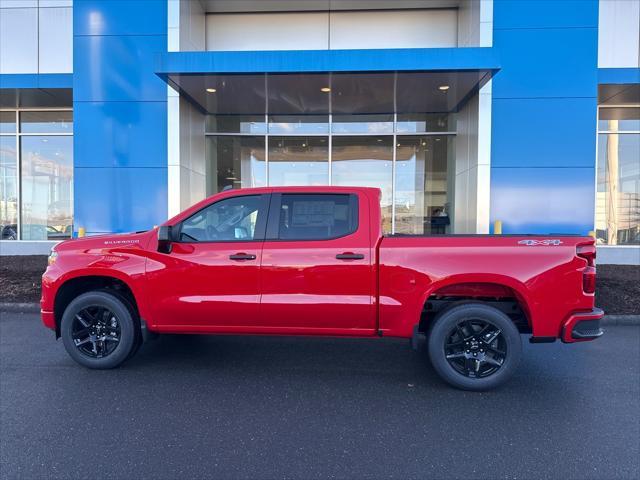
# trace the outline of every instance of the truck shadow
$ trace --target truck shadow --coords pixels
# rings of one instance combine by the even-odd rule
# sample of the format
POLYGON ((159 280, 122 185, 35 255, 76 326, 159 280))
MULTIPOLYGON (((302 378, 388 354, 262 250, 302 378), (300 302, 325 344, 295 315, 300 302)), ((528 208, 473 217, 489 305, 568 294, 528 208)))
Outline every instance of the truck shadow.
MULTIPOLYGON (((401 385, 412 390, 426 389, 439 391, 456 392, 439 378, 431 366, 425 347, 418 352, 411 350, 408 340, 391 338, 381 339, 267 336, 162 335, 158 339, 147 343, 123 368, 139 371, 192 372, 210 379, 220 375, 226 378, 234 374, 239 381, 258 377, 287 378, 289 382, 301 381, 306 383, 350 380, 356 382, 366 380, 380 383, 380 388, 385 384, 401 385)), ((520 391, 530 399, 532 390, 540 393, 566 391, 567 360, 579 369, 571 372, 573 376, 580 373, 580 360, 575 358, 575 351, 567 352, 560 344, 530 346, 523 337, 523 358, 517 373, 509 383, 494 392, 479 393, 461 392, 466 395, 492 395, 504 390, 514 394, 520 391)))

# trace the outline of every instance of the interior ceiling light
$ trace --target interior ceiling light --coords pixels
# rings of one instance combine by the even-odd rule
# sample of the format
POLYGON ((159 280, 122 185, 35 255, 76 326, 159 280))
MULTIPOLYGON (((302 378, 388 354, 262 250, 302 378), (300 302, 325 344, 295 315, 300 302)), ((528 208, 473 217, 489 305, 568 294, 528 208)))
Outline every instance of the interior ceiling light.
POLYGON ((322 87, 320 90, 325 93, 331 92, 331 88, 329 87, 322 87))
POLYGON ((448 85, 442 85, 438 87, 439 90, 445 92, 448 90, 449 90, 450 86, 448 85))
POLYGON ((215 93, 217 90, 214 88, 208 88, 205 90, 209 93, 215 93))

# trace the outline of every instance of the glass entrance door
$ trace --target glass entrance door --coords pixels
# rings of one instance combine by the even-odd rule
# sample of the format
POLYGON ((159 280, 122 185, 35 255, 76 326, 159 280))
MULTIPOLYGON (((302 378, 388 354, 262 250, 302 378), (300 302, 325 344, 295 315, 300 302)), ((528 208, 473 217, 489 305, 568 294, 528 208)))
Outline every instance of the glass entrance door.
POLYGON ((452 114, 370 115, 316 115, 212 116, 207 119, 207 194, 211 195, 224 189, 268 186, 325 185, 380 187, 384 233, 437 234, 452 233, 453 190, 455 171, 453 145, 454 132, 452 114))

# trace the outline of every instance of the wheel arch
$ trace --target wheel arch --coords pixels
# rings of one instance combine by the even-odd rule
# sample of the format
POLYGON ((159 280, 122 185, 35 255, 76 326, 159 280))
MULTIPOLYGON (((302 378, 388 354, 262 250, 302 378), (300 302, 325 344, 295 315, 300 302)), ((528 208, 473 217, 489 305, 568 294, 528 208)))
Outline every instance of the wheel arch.
POLYGON ((53 309, 56 328, 56 338, 60 337, 60 327, 63 313, 69 304, 80 295, 92 291, 102 290, 111 292, 117 296, 124 299, 128 303, 133 315, 139 326, 140 313, 137 300, 133 290, 127 281, 112 275, 107 275, 93 274, 91 275, 79 275, 66 279, 58 288, 55 295, 53 309))
POLYGON ((465 274, 464 278, 449 278, 440 282, 436 282, 423 294, 421 304, 422 309, 419 315, 419 331, 426 332, 429 325, 439 313, 451 307, 462 303, 475 302, 486 304, 496 308, 509 316, 522 333, 530 333, 532 329, 531 309, 527 301, 526 287, 510 277, 498 278, 487 278, 486 274, 474 279, 465 274))

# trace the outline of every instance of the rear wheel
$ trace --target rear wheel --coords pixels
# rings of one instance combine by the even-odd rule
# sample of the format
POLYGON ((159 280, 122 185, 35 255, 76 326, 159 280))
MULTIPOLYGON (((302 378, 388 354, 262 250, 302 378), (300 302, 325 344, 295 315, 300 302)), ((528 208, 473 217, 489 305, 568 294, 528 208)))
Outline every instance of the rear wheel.
POLYGON ((80 295, 69 304, 63 315, 61 325, 61 334, 65 348, 70 356, 78 363, 86 367, 94 369, 107 369, 117 367, 133 354, 138 345, 139 333, 130 308, 118 296, 102 291, 94 291, 80 295))
POLYGON ((466 303, 446 310, 436 318, 430 330, 428 341, 429 357, 436 372, 447 382, 457 388, 468 390, 486 390, 494 388, 506 382, 515 372, 521 356, 521 341, 519 332, 509 317, 495 308, 479 303, 466 303))

